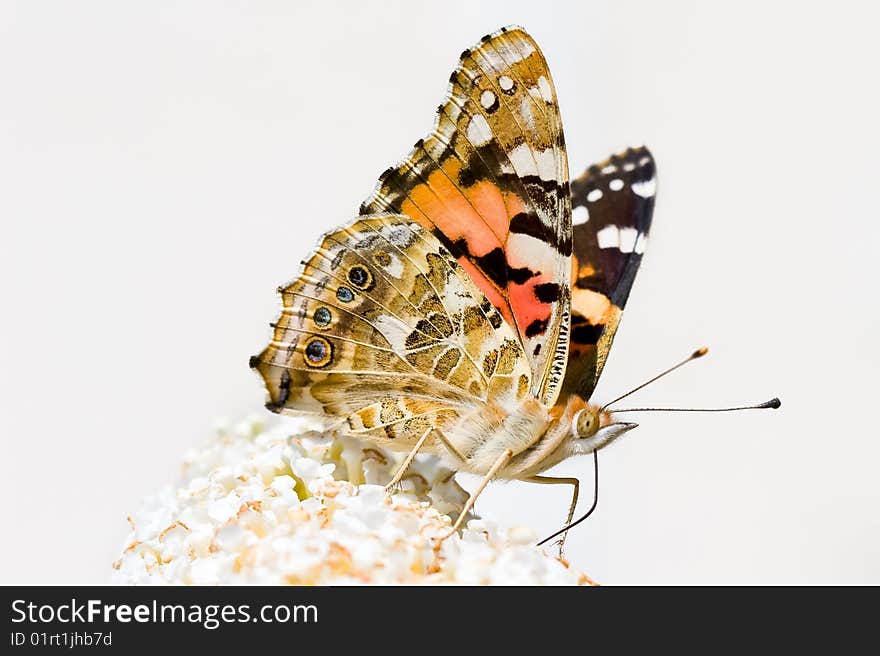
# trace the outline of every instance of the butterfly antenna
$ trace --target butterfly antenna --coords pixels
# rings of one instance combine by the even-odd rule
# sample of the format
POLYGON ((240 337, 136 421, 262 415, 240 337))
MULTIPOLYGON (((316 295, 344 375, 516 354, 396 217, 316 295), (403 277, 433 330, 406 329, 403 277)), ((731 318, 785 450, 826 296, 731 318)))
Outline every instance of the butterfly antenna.
POLYGON ((669 368, 645 382, 622 395, 607 403, 601 408, 602 412, 610 406, 640 390, 659 379, 694 360, 704 356, 708 353, 708 349, 704 347, 698 349, 691 354, 688 358, 669 368))
POLYGON ((610 410, 614 414, 625 412, 720 412, 724 412, 754 409, 777 409, 781 407, 781 402, 779 398, 775 398, 760 404, 744 406, 723 408, 631 408, 619 410, 610 410))
POLYGON ((596 508, 598 500, 598 488, 599 484, 598 465, 598 450, 593 450, 594 462, 594 499, 592 504, 588 511, 583 516, 560 529, 548 537, 538 542, 536 546, 540 546, 560 535, 568 531, 588 518, 593 513, 596 508))

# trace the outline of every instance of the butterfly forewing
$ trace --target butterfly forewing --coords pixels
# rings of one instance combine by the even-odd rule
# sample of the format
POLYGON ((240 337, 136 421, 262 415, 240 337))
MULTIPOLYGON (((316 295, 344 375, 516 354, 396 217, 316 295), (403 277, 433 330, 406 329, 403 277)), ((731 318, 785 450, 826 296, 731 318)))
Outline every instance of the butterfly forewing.
POLYGON ((385 171, 375 192, 361 207, 362 214, 385 212, 404 213, 428 230, 443 244, 515 331, 532 371, 531 392, 551 406, 557 398, 567 357, 571 240, 568 169, 557 99, 546 62, 534 41, 520 28, 507 28, 483 38, 481 43, 461 54, 460 64, 451 77, 447 100, 439 108, 434 131, 417 145, 402 163, 385 171))
POLYGON ((564 384, 564 390, 589 398, 600 375, 646 246, 653 211, 656 186, 655 163, 649 151, 642 147, 628 150, 590 167, 571 183, 573 235, 571 329, 568 364, 564 384))

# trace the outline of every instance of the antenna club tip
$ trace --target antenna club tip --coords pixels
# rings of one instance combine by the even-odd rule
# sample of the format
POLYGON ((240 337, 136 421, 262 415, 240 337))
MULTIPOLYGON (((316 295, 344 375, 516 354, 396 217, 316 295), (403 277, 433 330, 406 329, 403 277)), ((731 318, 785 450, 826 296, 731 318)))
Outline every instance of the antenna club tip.
POLYGON ((705 356, 708 352, 708 348, 704 347, 702 347, 693 352, 691 356, 692 360, 693 359, 705 356))
POLYGON ((762 403, 762 407, 767 408, 777 409, 781 407, 781 402, 779 398, 774 398, 769 401, 763 404, 762 403))

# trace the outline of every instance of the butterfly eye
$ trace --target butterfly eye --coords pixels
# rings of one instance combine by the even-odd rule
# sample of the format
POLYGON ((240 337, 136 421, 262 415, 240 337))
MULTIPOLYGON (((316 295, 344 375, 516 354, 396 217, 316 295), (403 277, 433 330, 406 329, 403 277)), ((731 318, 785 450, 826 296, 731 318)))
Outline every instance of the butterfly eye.
POLYGON ((361 290, 369 289, 372 285, 373 281, 371 274, 367 269, 361 266, 354 266, 349 270, 348 279, 355 287, 361 290))
POLYGON ((327 307, 321 306, 315 310, 313 317, 315 324, 320 327, 325 327, 329 325, 332 319, 332 315, 330 311, 327 307))
POLYGON ((581 409, 574 417, 572 423, 572 432, 576 438, 586 438, 594 435, 598 427, 598 421, 596 415, 587 409, 581 409))
POLYGON ((305 356, 306 364, 312 367, 322 367, 327 365, 332 358, 332 346, 328 341, 320 337, 313 337, 307 343, 305 347, 305 356))

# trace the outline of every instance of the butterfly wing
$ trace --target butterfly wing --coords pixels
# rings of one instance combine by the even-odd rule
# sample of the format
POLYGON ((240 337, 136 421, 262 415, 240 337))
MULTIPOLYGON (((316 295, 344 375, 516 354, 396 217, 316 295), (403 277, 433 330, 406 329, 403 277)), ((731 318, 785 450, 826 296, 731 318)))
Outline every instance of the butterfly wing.
POLYGON ((544 58, 534 41, 521 28, 503 28, 462 53, 458 68, 452 73, 447 99, 440 107, 432 134, 418 142, 405 160, 384 172, 375 191, 361 207, 361 214, 388 212, 407 215, 434 235, 469 274, 486 297, 516 332, 532 368, 531 392, 550 406, 558 396, 567 357, 571 240, 570 201, 567 159, 555 90, 544 58))
POLYGON ((655 163, 649 151, 642 147, 625 151, 589 168, 571 184, 573 236, 571 324, 569 357, 563 389, 589 399, 600 375, 646 246, 653 211, 656 186, 655 163))
POLYGON ((277 413, 290 410, 314 412, 346 421, 350 432, 382 442, 395 441, 397 448, 408 448, 431 427, 442 428, 491 398, 501 403, 515 403, 526 395, 530 385, 530 371, 517 337, 465 271, 433 235, 406 216, 385 215, 359 218, 349 225, 326 234, 295 280, 280 289, 284 310, 275 325, 272 343, 250 363, 263 376, 270 398, 267 407, 277 413))

